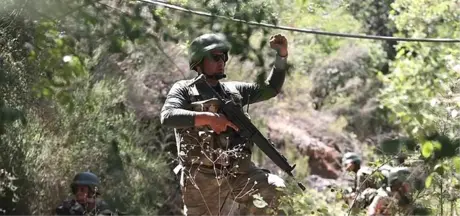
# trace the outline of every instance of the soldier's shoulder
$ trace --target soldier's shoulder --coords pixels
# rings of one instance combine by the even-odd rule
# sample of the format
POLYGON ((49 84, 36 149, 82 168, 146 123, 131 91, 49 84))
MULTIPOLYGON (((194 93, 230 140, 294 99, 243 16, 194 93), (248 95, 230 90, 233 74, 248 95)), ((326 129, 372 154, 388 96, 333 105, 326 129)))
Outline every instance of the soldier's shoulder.
POLYGON ((173 83, 175 84, 172 85, 179 87, 186 87, 190 85, 195 80, 193 79, 182 79, 184 80, 179 80, 173 83))
POLYGON ((363 166, 358 170, 357 175, 369 175, 373 173, 373 169, 371 167, 365 166, 363 166))

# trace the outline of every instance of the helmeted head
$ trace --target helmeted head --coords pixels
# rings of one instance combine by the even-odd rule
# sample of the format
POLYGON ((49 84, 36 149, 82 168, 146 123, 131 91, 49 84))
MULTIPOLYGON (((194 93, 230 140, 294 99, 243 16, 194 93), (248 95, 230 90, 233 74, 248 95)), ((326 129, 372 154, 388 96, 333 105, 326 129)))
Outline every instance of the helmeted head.
POLYGON ((80 172, 75 175, 71 184, 71 188, 72 192, 76 197, 77 201, 84 203, 88 201, 88 198, 92 199, 92 197, 99 194, 99 188, 98 188, 100 183, 99 178, 94 174, 90 172, 80 172))
MULTIPOLYGON (((409 186, 408 181, 409 178, 411 173, 409 168, 407 167, 395 167, 391 169, 388 175, 388 184, 392 189, 399 190, 400 186, 404 186, 405 185, 409 186)), ((406 190, 410 188, 405 188, 406 190)))
POLYGON ((358 169, 361 164, 362 161, 360 156, 357 153, 353 152, 348 152, 344 154, 342 158, 342 166, 345 167, 346 170, 353 170, 358 169))
POLYGON ((191 43, 189 49, 189 68, 205 75, 219 79, 225 77, 224 73, 225 65, 228 59, 228 53, 231 47, 225 35, 217 33, 207 33, 209 34, 204 34, 194 39, 191 43))

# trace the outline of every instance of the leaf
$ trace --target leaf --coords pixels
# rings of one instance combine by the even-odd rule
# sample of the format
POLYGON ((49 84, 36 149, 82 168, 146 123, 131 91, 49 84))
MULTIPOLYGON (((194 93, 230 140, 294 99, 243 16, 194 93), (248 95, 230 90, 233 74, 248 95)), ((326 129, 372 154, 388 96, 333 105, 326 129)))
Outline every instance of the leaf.
POLYGON ((424 158, 428 158, 432 155, 434 148, 433 143, 429 141, 427 141, 423 143, 422 148, 422 155, 424 158))
POLYGON ((426 178, 425 183, 425 187, 428 188, 432 185, 433 175, 433 173, 432 173, 426 178))
POLYGON ((264 208, 269 205, 263 200, 255 199, 253 201, 254 206, 258 208, 264 208))
POLYGON ((446 169, 447 171, 446 167, 441 164, 437 164, 434 168, 435 172, 442 176, 444 175, 445 171, 446 169))
POLYGON ((453 158, 452 161, 455 168, 457 172, 460 172, 460 157, 458 156, 457 156, 453 158))
POLYGON ((264 201, 262 196, 259 194, 254 194, 253 196, 252 194, 253 200, 253 204, 258 208, 263 208, 269 205, 264 201))

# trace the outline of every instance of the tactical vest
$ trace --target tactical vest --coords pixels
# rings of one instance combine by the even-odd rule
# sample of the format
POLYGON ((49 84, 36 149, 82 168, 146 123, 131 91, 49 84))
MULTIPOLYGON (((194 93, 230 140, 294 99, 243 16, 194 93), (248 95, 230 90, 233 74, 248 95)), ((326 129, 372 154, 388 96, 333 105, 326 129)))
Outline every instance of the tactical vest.
MULTIPOLYGON (((238 159, 246 159, 251 156, 250 150, 252 146, 236 134, 228 130, 218 135, 214 133, 210 127, 206 126, 200 127, 193 127, 182 129, 175 129, 176 133, 177 147, 179 154, 180 162, 184 165, 198 164, 210 167, 214 165, 229 167, 235 164, 238 159)), ((197 111, 204 111, 218 113, 220 109, 218 99, 213 96, 202 83, 188 86, 190 110, 197 111)), ((239 91, 233 85, 229 85, 225 83, 220 84, 223 93, 219 93, 221 97, 229 100, 233 100, 236 104, 242 105, 242 97, 239 91)))

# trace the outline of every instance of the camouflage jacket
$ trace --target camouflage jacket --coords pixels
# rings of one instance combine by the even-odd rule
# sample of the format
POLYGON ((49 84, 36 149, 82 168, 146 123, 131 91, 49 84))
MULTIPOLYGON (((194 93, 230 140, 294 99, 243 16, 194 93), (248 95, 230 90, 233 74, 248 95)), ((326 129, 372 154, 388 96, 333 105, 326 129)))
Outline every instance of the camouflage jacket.
POLYGON ((79 204, 75 199, 67 199, 62 202, 55 210, 55 214, 58 215, 112 215, 112 211, 109 208, 108 204, 104 201, 100 199, 96 199, 96 206, 95 208, 91 210, 87 210, 84 205, 79 204))
MULTIPOLYGON (((161 111, 161 119, 162 125, 174 128, 176 139, 177 150, 181 164, 185 165, 198 164, 210 166, 216 164, 227 166, 234 164, 232 159, 250 157, 252 144, 244 141, 236 134, 229 130, 218 135, 214 133, 207 127, 195 127, 194 119, 197 112, 219 112, 219 108, 213 93, 205 83, 198 83, 190 85, 192 80, 182 80, 175 83, 170 90, 161 111)), ((270 99, 279 93, 285 80, 286 68, 286 59, 282 58, 277 55, 272 70, 265 83, 227 82, 221 82, 213 88, 221 96, 226 99, 230 99, 242 106, 270 99)))
POLYGON ((370 167, 364 166, 362 166, 358 171, 356 175, 354 191, 358 193, 362 192, 368 188, 372 188, 377 189, 383 186, 384 186, 385 178, 378 173, 382 174, 382 170, 381 169, 377 170, 370 167))
POLYGON ((353 208, 361 209, 367 207, 370 203, 375 195, 376 195, 377 189, 385 185, 384 180, 378 175, 379 171, 367 166, 362 166, 358 171, 355 176, 353 188, 349 188, 346 193, 345 200, 353 208))

